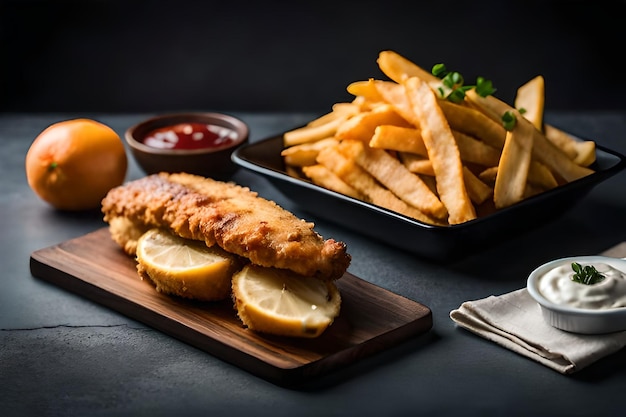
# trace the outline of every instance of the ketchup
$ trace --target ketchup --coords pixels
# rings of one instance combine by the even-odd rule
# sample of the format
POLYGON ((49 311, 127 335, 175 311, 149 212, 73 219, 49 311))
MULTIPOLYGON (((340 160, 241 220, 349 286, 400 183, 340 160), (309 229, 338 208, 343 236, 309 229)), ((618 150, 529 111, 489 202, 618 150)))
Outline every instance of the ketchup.
POLYGON ((152 131, 143 139, 143 143, 154 148, 189 150, 207 148, 215 148, 222 147, 233 142, 237 139, 237 133, 233 130, 226 127, 209 124, 194 122, 189 123, 181 123, 156 129, 152 131))

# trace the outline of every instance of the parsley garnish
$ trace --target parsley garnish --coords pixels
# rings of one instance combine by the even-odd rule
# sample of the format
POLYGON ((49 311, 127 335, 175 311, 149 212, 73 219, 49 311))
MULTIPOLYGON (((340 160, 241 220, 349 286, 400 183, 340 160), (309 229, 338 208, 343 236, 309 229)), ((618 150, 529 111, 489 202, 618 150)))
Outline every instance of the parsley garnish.
POLYGON ((507 131, 512 131, 516 125, 517 121, 516 117, 515 116, 512 112, 506 111, 503 115, 501 119, 504 127, 507 131))
POLYGON ((493 95, 495 93, 496 89, 494 88, 491 80, 488 80, 482 77, 477 77, 477 81, 476 86, 475 88, 478 95, 482 97, 485 97, 489 95, 493 95))
POLYGON ((595 266, 589 265, 582 266, 574 261, 571 265, 573 271, 575 272, 572 277, 572 281, 587 285, 591 285, 595 284, 604 280, 605 276, 596 270, 595 266))
POLYGON ((464 77, 458 72, 447 71, 445 64, 440 63, 433 66, 431 73, 442 80, 442 85, 447 88, 440 87, 438 90, 441 97, 453 102, 458 103, 464 100, 466 91, 474 88, 477 94, 482 97, 494 94, 496 90, 493 86, 492 82, 482 77, 477 77, 476 85, 464 85, 464 77))

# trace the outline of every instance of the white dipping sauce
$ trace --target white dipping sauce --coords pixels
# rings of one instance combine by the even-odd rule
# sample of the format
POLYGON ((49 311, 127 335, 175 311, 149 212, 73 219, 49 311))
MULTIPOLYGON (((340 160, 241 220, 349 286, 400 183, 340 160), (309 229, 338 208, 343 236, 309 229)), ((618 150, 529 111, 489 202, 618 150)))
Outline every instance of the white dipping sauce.
POLYGON ((572 280, 574 273, 570 262, 549 271, 538 280, 539 292, 547 299, 556 304, 585 309, 605 309, 626 307, 626 273, 603 263, 591 263, 581 264, 581 266, 590 265, 594 266, 605 278, 600 282, 590 285, 579 283, 572 280))

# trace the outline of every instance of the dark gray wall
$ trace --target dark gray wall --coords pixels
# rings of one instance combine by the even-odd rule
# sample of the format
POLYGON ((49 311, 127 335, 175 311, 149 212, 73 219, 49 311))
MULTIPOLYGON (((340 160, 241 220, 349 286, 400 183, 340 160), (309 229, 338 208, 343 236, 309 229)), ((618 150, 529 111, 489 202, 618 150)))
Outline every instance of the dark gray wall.
POLYGON ((502 99, 511 100, 517 87, 539 73, 546 77, 547 109, 625 109, 626 84, 620 62, 626 49, 626 1, 396 1, 236 1, 58 0, 0 0, 0 111, 162 111, 188 109, 208 109, 254 111, 327 111, 334 102, 351 99, 344 89, 352 81, 382 76, 375 63, 379 50, 394 49, 426 68, 442 61, 471 80, 480 75, 492 79, 502 99))

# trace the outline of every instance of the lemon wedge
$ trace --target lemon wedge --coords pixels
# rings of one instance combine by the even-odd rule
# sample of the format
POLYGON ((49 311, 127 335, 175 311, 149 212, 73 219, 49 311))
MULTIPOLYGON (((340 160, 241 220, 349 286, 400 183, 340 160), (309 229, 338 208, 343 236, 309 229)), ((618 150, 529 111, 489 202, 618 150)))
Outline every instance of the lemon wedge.
POLYGON ((237 256, 229 253, 216 246, 208 247, 202 242, 181 238, 161 229, 151 229, 140 237, 137 243, 136 257, 138 264, 137 268, 141 276, 149 278, 156 286, 157 291, 168 294, 204 301, 214 301, 226 299, 230 296, 232 275, 239 269, 240 263, 237 256))
POLYGON ((294 337, 313 338, 322 334, 333 322, 340 312, 341 296, 334 281, 326 281, 315 278, 301 276, 289 271, 263 267, 249 264, 232 277, 232 292, 239 318, 249 329, 264 333, 294 337))

